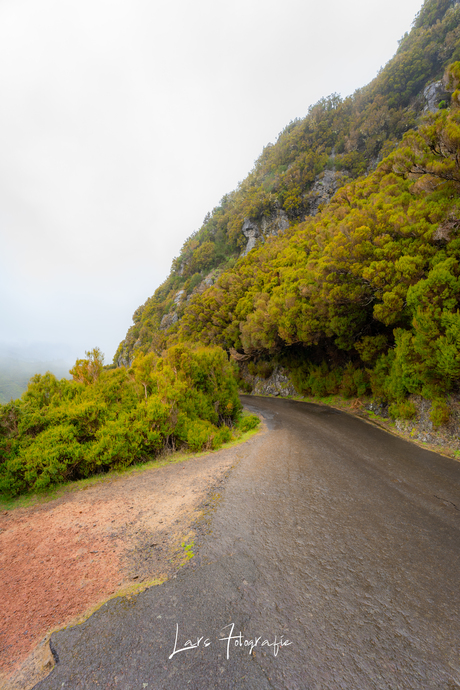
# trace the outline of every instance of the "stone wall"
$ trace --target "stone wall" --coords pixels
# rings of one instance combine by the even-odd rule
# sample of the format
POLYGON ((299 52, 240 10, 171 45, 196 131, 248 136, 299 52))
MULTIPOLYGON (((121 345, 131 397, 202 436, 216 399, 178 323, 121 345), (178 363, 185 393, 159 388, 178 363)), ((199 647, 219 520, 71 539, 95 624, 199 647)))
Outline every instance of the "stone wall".
MULTIPOLYGON (((439 447, 448 448, 455 452, 460 452, 460 395, 450 396, 446 399, 450 414, 448 422, 436 428, 431 418, 430 414, 432 407, 432 402, 420 396, 410 396, 409 401, 415 405, 416 413, 412 419, 394 419, 394 426, 398 432, 411 439, 439 447)), ((364 407, 369 411, 380 417, 386 422, 390 421, 388 405, 369 401, 364 407)))

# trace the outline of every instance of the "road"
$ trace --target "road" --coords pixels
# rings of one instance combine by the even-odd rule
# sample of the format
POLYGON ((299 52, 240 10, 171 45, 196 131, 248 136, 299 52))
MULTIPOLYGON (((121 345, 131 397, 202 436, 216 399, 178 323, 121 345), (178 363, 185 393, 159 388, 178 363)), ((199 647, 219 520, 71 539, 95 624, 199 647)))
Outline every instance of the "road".
POLYGON ((193 560, 172 579, 133 598, 111 600, 82 625, 52 635, 52 646, 60 661, 48 678, 36 685, 36 690, 92 690, 96 688, 131 690, 209 690, 218 689, 333 690, 408 689, 452 690, 460 687, 460 557, 460 463, 419 448, 353 416, 328 408, 300 402, 245 396, 244 405, 264 416, 269 430, 240 447, 240 460, 231 474, 212 518, 211 528, 193 560))

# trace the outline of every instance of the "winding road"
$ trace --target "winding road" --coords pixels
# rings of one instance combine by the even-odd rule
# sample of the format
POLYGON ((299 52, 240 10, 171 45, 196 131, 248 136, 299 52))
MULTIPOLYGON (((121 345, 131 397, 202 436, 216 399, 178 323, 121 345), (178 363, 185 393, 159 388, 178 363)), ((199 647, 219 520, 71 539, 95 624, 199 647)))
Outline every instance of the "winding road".
POLYGON ((408 689, 453 690, 460 687, 460 464, 399 439, 362 420, 330 408, 300 402, 244 396, 243 401, 247 408, 264 416, 268 429, 239 448, 239 461, 231 473, 196 556, 174 578, 131 599, 121 597, 108 602, 83 624, 52 635, 52 649, 59 661, 50 675, 35 686, 36 690, 116 690, 209 690, 218 689, 333 690, 408 689))

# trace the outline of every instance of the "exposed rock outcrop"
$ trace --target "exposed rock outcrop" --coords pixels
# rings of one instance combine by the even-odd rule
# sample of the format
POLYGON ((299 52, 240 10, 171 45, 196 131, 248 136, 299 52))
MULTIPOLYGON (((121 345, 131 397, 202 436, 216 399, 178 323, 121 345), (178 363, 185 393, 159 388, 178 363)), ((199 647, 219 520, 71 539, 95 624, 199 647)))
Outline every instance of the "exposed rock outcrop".
POLYGON ((308 211, 307 215, 315 216, 318 212, 320 206, 328 203, 342 184, 345 176, 342 172, 331 170, 326 170, 319 175, 318 175, 311 189, 306 196, 306 199, 308 211))
MULTIPOLYGON (((420 396, 412 395, 408 398, 415 408, 415 416, 411 419, 395 419, 394 425, 398 431, 408 436, 412 439, 440 447, 447 447, 454 450, 458 457, 460 457, 460 396, 454 395, 446 397, 445 402, 449 409, 449 419, 436 428, 431 417, 433 406, 432 402, 420 396)), ((388 404, 373 401, 363 406, 368 410, 385 419, 389 418, 388 404)))
POLYGON ((438 226, 436 230, 433 235, 432 240, 442 245, 446 244, 451 240, 453 231, 458 229, 460 225, 460 220, 455 217, 450 217, 438 226))
MULTIPOLYGON (((242 232, 247 241, 246 246, 241 256, 246 256, 260 241, 264 241, 265 237, 276 235, 286 231, 290 225, 289 219, 287 214, 282 208, 277 208, 276 212, 269 217, 263 217, 260 221, 256 221, 245 218, 242 228, 242 232)), ((344 172, 332 170, 326 170, 318 175, 311 189, 304 197, 307 215, 315 216, 318 212, 320 206, 328 203, 337 191, 345 182, 347 177, 344 172)))
POLYGON ((179 321, 179 317, 177 316, 176 312, 170 312, 169 314, 165 314, 161 320, 160 324, 160 328, 163 332, 164 331, 168 328, 169 328, 179 321))
POLYGON ((290 223, 287 215, 285 211, 281 209, 278 209, 275 214, 274 214, 268 218, 263 218, 261 222, 261 230, 264 236, 276 235, 283 232, 289 228, 290 223))
POLYGON ((450 99, 450 94, 445 89, 442 81, 440 80, 430 84, 423 89, 423 94, 426 104, 423 111, 425 113, 429 112, 433 113, 437 112, 439 108, 439 104, 441 101, 450 99))
POLYGON ((259 221, 253 221, 249 219, 245 219, 242 228, 242 232, 247 240, 247 244, 241 256, 246 256, 256 245, 260 241, 264 241, 265 237, 276 235, 285 231, 290 225, 288 217, 284 210, 279 208, 269 217, 264 217, 259 221))
POLYGON ((218 269, 214 269, 196 286, 188 296, 186 296, 186 291, 182 289, 177 292, 173 300, 175 306, 173 307, 174 311, 171 311, 163 316, 160 323, 160 330, 166 330, 178 322, 180 317, 176 310, 177 308, 180 312, 182 304, 189 302, 195 295, 202 294, 208 287, 212 286, 220 273, 218 269))
POLYGON ((173 301, 174 301, 174 304, 178 305, 182 302, 185 297, 185 293, 186 294, 185 290, 179 290, 176 294, 173 301))
POLYGON ((160 328, 161 330, 165 330, 169 328, 177 322, 179 317, 178 317, 177 313, 173 312, 164 315, 160 323, 160 328))
POLYGON ((264 379, 259 376, 255 377, 253 392, 254 395, 272 395, 284 397, 290 396, 294 396, 298 394, 286 372, 282 368, 277 367, 268 379, 264 379))
POLYGON ((277 366, 268 378, 264 378, 258 375, 254 376, 250 374, 246 363, 241 363, 240 368, 241 376, 246 382, 252 386, 251 395, 271 395, 285 397, 299 395, 290 379, 287 371, 282 368, 277 366))
POLYGON ((194 296, 201 294, 209 287, 213 285, 216 281, 222 270, 217 269, 213 269, 192 291, 187 297, 186 300, 187 304, 194 296))
POLYGON ((245 249, 242 254, 242 256, 246 256, 256 245, 258 240, 263 236, 261 231, 258 226, 255 222, 245 218, 242 228, 242 232, 247 240, 247 244, 245 249))
POLYGON ((131 365, 134 359, 136 346, 140 343, 138 340, 133 342, 134 339, 128 335, 126 339, 123 341, 123 345, 117 357, 116 362, 117 367, 121 367, 130 368, 131 365))

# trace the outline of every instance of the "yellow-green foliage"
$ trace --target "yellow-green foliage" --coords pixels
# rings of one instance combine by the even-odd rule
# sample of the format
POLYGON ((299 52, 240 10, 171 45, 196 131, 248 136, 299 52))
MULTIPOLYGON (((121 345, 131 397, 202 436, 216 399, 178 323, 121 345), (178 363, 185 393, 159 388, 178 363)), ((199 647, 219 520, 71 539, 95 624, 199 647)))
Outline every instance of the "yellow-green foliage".
POLYGON ((251 430, 256 428, 260 423, 260 419, 256 415, 250 414, 242 417, 239 422, 238 427, 243 433, 251 430))
POLYGON ((430 412, 430 417, 432 421, 435 428, 446 424, 449 420, 450 414, 450 410, 448 404, 443 400, 433 400, 430 412))
MULTIPOLYGON (((426 0, 410 32, 402 38, 397 53, 372 83, 344 100, 335 94, 319 101, 303 119, 293 121, 281 132, 276 143, 266 147, 248 177, 205 218, 203 226, 186 241, 168 279, 134 315, 134 323, 115 357, 132 358, 134 351, 159 355, 167 343, 195 342, 235 349, 254 374, 268 372, 274 360, 289 369, 298 391, 322 397, 336 393, 349 397, 370 393, 393 404, 393 413, 408 417, 414 412, 406 398, 413 393, 440 402, 448 392, 459 390, 460 372, 460 61, 460 6, 449 0, 426 0), (259 222, 281 211, 288 215, 291 227, 236 261, 246 240, 241 231, 245 218, 259 222), (331 202, 311 217, 312 185, 325 170, 334 171, 338 190, 331 202), (443 78, 447 91, 439 95, 438 112, 422 117, 425 86, 443 78), (166 333, 159 328, 163 315, 175 310, 179 319, 166 333), (179 288, 194 299, 174 301, 179 288), (220 275, 211 287, 202 282, 212 268, 212 281, 220 275)), ((445 418, 439 402, 433 405, 433 423, 445 418)), ((155 383, 139 379, 147 397, 155 383)))
POLYGON ((320 216, 309 218, 294 231, 272 239, 240 261, 187 308, 180 323, 177 337, 231 347, 254 357, 283 353, 299 390, 320 396, 341 392, 345 396, 361 395, 368 391, 392 401, 400 401, 413 392, 431 398, 458 388, 460 373, 460 271, 459 266, 460 242, 460 109, 453 105, 450 109, 428 117, 418 131, 407 134, 401 146, 369 176, 343 187, 320 216), (301 345, 301 364, 296 363, 301 345))
POLYGON ((406 400, 399 403, 394 403, 389 406, 389 412, 391 417, 395 418, 399 418, 409 420, 416 416, 416 409, 415 404, 411 401, 406 400))
MULTIPOLYGON (((369 393, 393 403, 391 413, 409 419, 414 413, 413 404, 404 402, 411 393, 439 401, 446 393, 459 390, 460 370, 460 112, 458 91, 454 91, 450 107, 426 116, 417 130, 407 132, 400 145, 370 174, 342 187, 324 210, 277 237, 271 238, 223 273, 212 286, 187 304, 169 342, 198 342, 236 349, 244 357, 253 358, 248 367, 251 374, 270 372, 274 357, 290 370, 298 391, 322 397, 337 393, 349 398, 369 393)), ((460 85, 460 62, 448 67, 445 79, 453 90, 460 85)), ((436 401, 432 412, 434 424, 445 423, 445 410, 436 401)))
MULTIPOLYGON (((395 404, 393 410, 407 417, 413 408, 399 406, 412 393, 435 399, 459 388, 460 368, 460 237, 460 110, 454 99, 450 108, 428 116, 418 130, 408 133, 400 146, 369 176, 344 186, 322 213, 282 235, 271 239, 222 274, 216 283, 186 307, 174 338, 178 341, 198 341, 236 349, 254 358, 248 369, 257 374, 260 361, 270 365, 270 357, 284 358, 299 391, 321 397, 339 393, 349 398, 370 392, 395 404)), ((452 88, 457 88, 460 76, 460 64, 449 67, 448 73, 452 88)))
MULTIPOLYGON (((423 221, 436 225, 436 218, 428 208, 426 219, 421 208, 412 208, 408 216, 403 192, 410 196, 410 182, 405 187, 393 178, 374 178, 375 192, 382 183, 382 194, 375 199, 375 216, 370 219, 367 212, 359 225, 359 196, 369 197, 369 185, 344 189, 346 183, 365 174, 394 149, 408 130, 413 129, 426 102, 421 93, 426 85, 440 79, 446 65, 460 59, 460 7, 449 0, 426 0, 413 28, 402 40, 396 54, 370 84, 343 100, 335 93, 311 107, 305 118, 295 120, 285 127, 274 144, 267 145, 248 176, 207 215, 201 228, 185 242, 167 280, 134 314, 134 323, 115 356, 115 362, 122 355, 132 357, 136 350, 161 352, 159 325, 163 315, 174 309, 180 318, 187 307, 174 305, 174 297, 179 288, 190 296, 212 269, 228 270, 247 241, 241 231, 245 218, 259 222, 283 209, 293 226, 303 222, 310 209, 312 186, 319 175, 327 169, 341 174, 334 180, 342 190, 339 202, 346 213, 349 196, 356 218, 347 220, 343 233, 351 232, 351 261, 359 259, 356 252, 368 253, 367 275, 361 276, 375 286, 392 258, 394 241, 401 246, 404 232, 409 245, 413 232, 424 234, 423 221), (375 244, 375 232, 382 234, 380 250, 369 255, 366 241, 375 244), (394 231, 385 239, 383 229, 394 225, 394 231), (396 203, 395 213, 389 212, 393 196, 396 203)), ((260 267, 255 258, 225 279, 234 283, 227 288, 243 297, 248 283, 252 286, 259 284, 257 301, 254 294, 228 310, 232 315, 231 324, 226 314, 213 317, 213 308, 226 309, 216 293, 208 298, 204 314, 197 309, 199 321, 208 324, 206 336, 214 342, 238 341, 238 347, 271 349, 282 343, 304 342, 310 338, 316 305, 308 309, 303 302, 298 304, 298 314, 293 314, 298 296, 307 297, 311 282, 301 283, 292 275, 290 291, 285 284, 276 300, 271 291, 287 279, 286 268, 302 268, 297 262, 306 259, 296 250, 295 243, 304 241, 306 234, 302 231, 291 244, 291 257, 285 252, 278 263, 272 260, 281 246, 276 243, 259 257, 260 267), (291 321, 302 322, 302 309, 310 326, 305 333, 291 321), (264 323, 266 315, 279 320, 279 328, 269 328, 264 323), (273 286, 266 285, 269 270, 273 286), (270 267, 261 263, 268 256, 270 267), (254 332, 260 329, 260 338, 254 338, 254 332), (278 277, 277 265, 283 268, 278 277), (284 314, 285 302, 289 313, 284 314)), ((430 154, 431 134, 428 130, 425 145, 415 133, 406 140, 402 158, 410 150, 416 164, 429 163, 427 171, 456 164, 438 160, 430 154)), ((376 316, 388 325, 403 304, 404 285, 399 290, 395 285, 385 291, 376 307, 376 316)), ((420 245, 420 257, 397 250, 398 268, 406 283, 412 281, 416 270, 423 271, 426 253, 420 245)), ((348 319, 339 307, 340 293, 347 290, 349 282, 344 272, 342 285, 337 290, 333 332, 341 331, 343 344, 349 344, 348 319)), ((323 256, 324 270, 332 272, 341 252, 347 252, 348 236, 336 237, 332 256, 323 256)), ((318 244, 329 240, 329 228, 320 227, 318 244)), ((446 85, 455 91, 456 73, 451 68, 446 85)), ((364 314, 354 313, 353 337, 364 314)), ((407 160, 395 163, 396 173, 407 168, 407 160)), ((317 258, 314 249, 306 239, 305 252, 317 258)), ((366 300, 363 291, 357 291, 352 300, 366 300)), ((442 111, 445 123, 449 119, 447 108, 442 111)), ((317 320, 320 329, 323 321, 321 311, 317 320)), ((450 104, 449 96, 442 96, 446 106, 450 104)), ((315 234, 316 218, 312 223, 311 233, 315 234)), ((330 232, 336 231, 336 223, 332 221, 330 232)), ((362 337, 375 337, 363 331, 362 337)), ((421 185, 429 183, 425 175, 421 185)))
POLYGON ((96 473, 121 468, 154 457, 165 447, 187 446, 193 451, 217 447, 231 438, 230 426, 237 420, 241 409, 233 367, 224 351, 216 347, 192 347, 181 344, 169 348, 161 357, 151 354, 139 357, 130 369, 104 369, 101 352, 97 349, 87 353, 87 360, 78 360, 71 372, 75 380, 57 380, 52 374, 36 375, 21 399, 0 407, 0 491, 13 495, 32 489, 39 490, 60 482, 86 477, 96 473))

